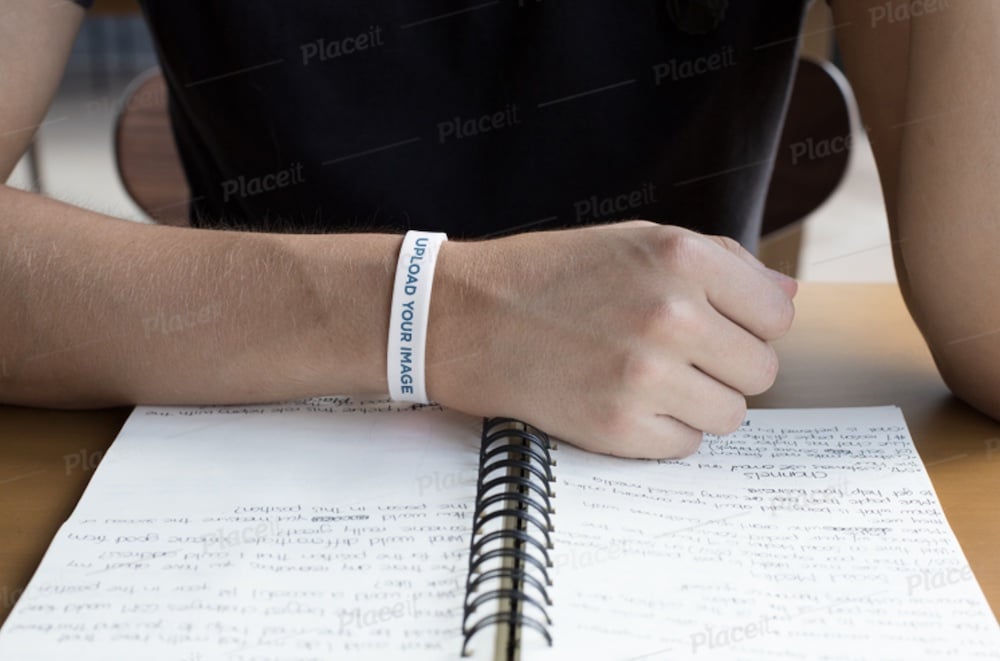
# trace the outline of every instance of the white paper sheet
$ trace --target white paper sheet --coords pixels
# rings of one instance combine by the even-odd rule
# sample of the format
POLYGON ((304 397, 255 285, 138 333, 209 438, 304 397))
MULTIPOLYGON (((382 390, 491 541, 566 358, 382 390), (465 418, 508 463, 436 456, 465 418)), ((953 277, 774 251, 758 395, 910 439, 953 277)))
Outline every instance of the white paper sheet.
POLYGON ((596 456, 564 445, 555 453, 557 486, 552 610, 554 647, 547 651, 532 635, 525 658, 712 659, 839 659, 893 660, 1000 659, 1000 630, 945 518, 898 408, 799 410, 753 410, 741 431, 723 438, 709 437, 694 457, 672 462, 639 462, 596 456))
MULTIPOLYGON (((51 660, 143 659, 265 661, 458 657, 481 420, 431 408, 387 411, 384 402, 328 398, 255 408, 138 408, 105 458, 71 519, 64 525, 0 635, 0 659, 51 660)), ((552 650, 526 630, 524 658, 741 659, 1000 659, 1000 632, 949 528, 897 408, 801 411, 752 411, 742 431, 723 439, 710 437, 697 456, 674 462, 642 462, 598 456, 561 444, 556 471, 552 650)), ((489 635, 478 638, 473 647, 488 658, 489 635)))
POLYGON ((133 659, 172 661, 364 658, 455 658, 458 654, 481 419, 428 409, 384 413, 385 403, 329 398, 285 405, 224 408, 138 408, 104 459, 70 520, 62 528, 0 635, 0 659, 94 660, 133 659))

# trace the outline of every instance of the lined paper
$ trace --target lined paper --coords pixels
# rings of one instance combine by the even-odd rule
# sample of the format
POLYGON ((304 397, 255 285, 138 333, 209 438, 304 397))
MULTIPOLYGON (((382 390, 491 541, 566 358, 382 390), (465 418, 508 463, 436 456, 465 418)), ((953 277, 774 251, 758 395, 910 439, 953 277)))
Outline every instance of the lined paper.
POLYGON ((327 398, 273 406, 214 408, 138 408, 108 453, 70 520, 62 528, 0 635, 0 659, 274 660, 350 658, 455 658, 460 648, 461 613, 474 497, 481 420, 431 408, 403 409, 378 401, 327 398))
MULTIPOLYGON (((458 659, 482 420, 433 407, 391 405, 381 400, 332 397, 257 407, 137 408, 106 456, 71 518, 64 524, 0 634, 0 658, 34 661, 106 659, 280 661, 344 658, 458 659)), ((708 436, 698 454, 679 461, 637 461, 594 455, 561 443, 556 456, 551 606, 553 649, 525 629, 523 658, 694 659, 1000 659, 1000 631, 946 521, 898 408, 751 411, 741 431, 725 437, 708 436)), ((488 658, 492 641, 486 632, 472 641, 477 658, 488 658)))
POLYGON ((708 436, 698 454, 680 461, 638 462, 594 455, 563 445, 557 453, 557 528, 554 555, 554 649, 546 650, 533 638, 529 650, 541 656, 574 659, 586 655, 625 659, 868 659, 875 661, 930 659, 1000 659, 1000 630, 953 535, 897 407, 855 409, 799 410, 753 410, 740 431, 724 438, 708 436))

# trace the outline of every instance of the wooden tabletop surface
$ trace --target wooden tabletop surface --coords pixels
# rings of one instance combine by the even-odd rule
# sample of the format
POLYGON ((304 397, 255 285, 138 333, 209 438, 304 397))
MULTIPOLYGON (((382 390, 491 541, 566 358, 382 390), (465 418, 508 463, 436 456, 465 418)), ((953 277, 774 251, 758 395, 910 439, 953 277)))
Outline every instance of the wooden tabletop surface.
POLYGON ((917 449, 923 460, 948 519, 997 618, 1000 619, 1000 425, 952 396, 939 376, 926 345, 908 314, 896 285, 804 283, 796 300, 796 321, 790 334, 776 345, 782 365, 774 388, 749 402, 752 407, 820 407, 898 405, 902 410, 917 449))
MULTIPOLYGON (((750 402, 754 407, 809 407, 895 405, 901 406, 917 448, 926 465, 949 520, 995 613, 1000 616, 1000 425, 951 397, 937 373, 927 350, 907 314, 895 285, 806 284, 797 298, 797 319, 791 334, 778 344, 782 370, 774 389, 750 402)), ((129 413, 128 409, 93 411, 52 411, 0 406, 0 623, 6 618, 62 521, 69 516, 98 463, 129 413)))

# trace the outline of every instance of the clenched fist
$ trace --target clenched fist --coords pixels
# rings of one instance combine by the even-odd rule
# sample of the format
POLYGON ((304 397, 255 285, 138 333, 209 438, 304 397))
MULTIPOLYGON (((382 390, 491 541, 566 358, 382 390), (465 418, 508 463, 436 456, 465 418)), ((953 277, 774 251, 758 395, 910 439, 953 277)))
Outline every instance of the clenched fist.
POLYGON ((427 350, 427 386, 430 397, 444 405, 478 415, 505 415, 519 418, 585 449, 621 456, 662 458, 688 455, 698 448, 704 432, 722 434, 734 431, 746 416, 746 396, 765 392, 775 381, 779 363, 770 342, 784 336, 793 321, 796 281, 765 267, 733 240, 650 223, 632 222, 591 228, 527 234, 489 241, 445 243, 439 258, 430 315, 427 350))

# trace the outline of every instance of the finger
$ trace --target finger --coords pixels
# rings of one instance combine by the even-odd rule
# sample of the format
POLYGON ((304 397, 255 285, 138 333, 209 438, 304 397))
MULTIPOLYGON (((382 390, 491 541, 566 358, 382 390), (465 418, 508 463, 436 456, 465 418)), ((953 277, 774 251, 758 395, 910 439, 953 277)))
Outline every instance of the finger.
POLYGON ((657 410, 661 413, 668 414, 680 422, 697 430, 720 435, 728 434, 739 428, 746 416, 746 401, 743 394, 690 365, 676 365, 671 371, 669 378, 664 381, 663 391, 656 399, 657 410))
POLYGON ((702 318, 700 332, 692 332, 690 337, 675 339, 686 344, 688 359, 692 365, 707 375, 744 395, 757 395, 767 390, 773 385, 778 373, 778 356, 771 345, 711 309, 702 318))
POLYGON ((762 272, 768 271, 772 271, 754 255, 743 247, 739 242, 727 236, 713 235, 704 235, 704 236, 743 261, 752 267, 762 272))
POLYGON ((713 235, 705 235, 711 239, 743 261, 772 279, 791 299, 797 293, 798 285, 797 280, 785 273, 768 267, 738 242, 729 237, 713 235))
POLYGON ((601 442, 601 447, 606 448, 605 452, 619 457, 654 459, 669 459, 686 457, 697 451, 700 446, 703 436, 702 432, 668 415, 651 414, 634 416, 628 436, 623 435, 601 442))
MULTIPOLYGON (((648 338, 656 349, 642 354, 645 360, 637 359, 632 363, 635 389, 641 391, 670 378, 662 364, 662 356, 676 356, 675 360, 696 368, 712 378, 744 395, 760 394, 772 386, 778 371, 778 357, 772 346, 719 312, 706 299, 672 302, 665 306, 653 335, 648 338)), ((635 392, 639 397, 644 392, 635 392)))
POLYGON ((798 290, 798 281, 795 279, 779 271, 773 269, 767 268, 764 274, 773 279, 789 298, 794 298, 798 290))
MULTIPOLYGON (((706 254, 698 255, 695 264, 700 263, 699 276, 702 280, 709 301, 718 312, 763 340, 777 340, 787 332, 794 316, 794 307, 789 295, 754 257, 733 241, 720 237, 707 237, 707 241, 699 242, 699 247, 693 250, 704 249, 706 254)), ((692 269, 699 268, 693 264, 692 269)))

